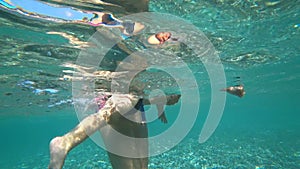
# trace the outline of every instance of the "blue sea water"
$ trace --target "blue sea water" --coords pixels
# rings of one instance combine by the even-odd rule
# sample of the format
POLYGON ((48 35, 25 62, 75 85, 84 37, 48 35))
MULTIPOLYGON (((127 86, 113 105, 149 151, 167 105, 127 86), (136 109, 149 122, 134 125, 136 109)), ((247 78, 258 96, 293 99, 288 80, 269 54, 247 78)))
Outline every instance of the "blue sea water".
MULTIPOLYGON (((223 64, 228 86, 236 84, 237 75, 245 86, 246 94, 242 99, 228 94, 222 118, 215 132, 205 143, 198 143, 199 135, 211 105, 211 90, 208 78, 201 62, 193 59, 187 61, 194 74, 202 76, 197 81, 200 94, 200 107, 196 121, 191 130, 181 142, 170 150, 157 156, 150 157, 149 168, 202 168, 217 169, 221 168, 270 169, 300 169, 300 110, 299 106, 300 82, 300 35, 300 5, 298 1, 251 0, 247 1, 230 0, 196 1, 191 0, 161 1, 154 0, 149 3, 149 11, 168 13, 182 18, 192 23, 205 34, 217 50, 223 64)), ((0 169, 18 169, 47 168, 49 161, 49 141, 56 136, 64 134, 76 126, 78 120, 72 103, 72 82, 57 80, 63 76, 64 63, 75 62, 80 50, 66 38, 58 34, 46 34, 51 31, 67 33, 85 42, 97 30, 92 26, 61 23, 41 20, 20 14, 16 14, 1 6, 0 11, 0 41, 1 45, 0 56, 0 95, 0 134, 0 169)), ((97 146, 92 140, 89 139, 71 151, 66 160, 64 168, 111 168, 108 157, 105 151, 97 146)), ((149 125, 150 136, 163 132, 173 125, 182 104, 172 106, 166 106, 166 114, 169 120, 168 124, 162 124, 157 120, 149 125)), ((71 1, 59 2, 49 0, 44 2, 72 7, 84 10, 106 10, 121 16, 128 13, 103 5, 89 3, 85 4, 79 1, 71 1)), ((37 8, 42 1, 27 1, 37 8)), ((56 6, 51 5, 49 11, 55 10, 56 6)), ((24 1, 11 1, 17 4, 24 1)), ((183 114, 189 116, 188 111, 183 114)))

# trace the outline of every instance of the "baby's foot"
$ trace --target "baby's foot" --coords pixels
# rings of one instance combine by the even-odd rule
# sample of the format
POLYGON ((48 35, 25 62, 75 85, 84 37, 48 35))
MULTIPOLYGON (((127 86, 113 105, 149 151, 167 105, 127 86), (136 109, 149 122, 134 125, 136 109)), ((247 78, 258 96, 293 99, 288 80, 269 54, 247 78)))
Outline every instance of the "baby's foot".
POLYGON ((61 169, 64 163, 65 158, 67 153, 66 146, 67 145, 63 142, 63 138, 61 137, 57 137, 53 139, 52 139, 50 143, 50 163, 48 168, 51 169, 61 169))

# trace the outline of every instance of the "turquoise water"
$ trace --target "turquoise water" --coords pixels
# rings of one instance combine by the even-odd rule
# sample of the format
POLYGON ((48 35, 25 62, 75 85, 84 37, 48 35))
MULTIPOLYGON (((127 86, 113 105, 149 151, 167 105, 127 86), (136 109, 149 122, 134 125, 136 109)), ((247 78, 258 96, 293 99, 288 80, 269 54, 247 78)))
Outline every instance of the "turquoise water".
MULTIPOLYGON (((295 169, 300 168, 300 110, 299 106, 300 62, 299 54, 300 38, 300 4, 296 1, 233 1, 229 0, 221 1, 151 1, 149 5, 149 11, 164 12, 178 16, 191 22, 204 33, 213 44, 218 52, 223 64, 226 75, 228 85, 234 85, 236 76, 240 76, 247 92, 244 98, 240 98, 227 94, 225 109, 220 124, 210 139, 202 144, 197 141, 210 105, 210 87, 208 77, 202 70, 202 63, 192 58, 187 61, 195 75, 202 75, 198 82, 201 98, 199 114, 192 129, 180 144, 163 154, 150 158, 149 168, 236 168, 295 169)), ((57 80, 63 76, 63 63, 75 62, 80 50, 65 37, 46 33, 52 31, 68 33, 82 41, 87 41, 97 29, 91 26, 51 22, 44 21, 7 12, 7 9, 0 8, 0 41, 1 45, 0 56, 0 81, 1 85, 0 128, 1 137, 0 142, 0 168, 6 169, 17 168, 46 168, 49 161, 49 154, 48 145, 51 139, 58 135, 62 135, 73 128, 79 122, 70 100, 72 99, 72 82, 57 80), (57 89, 58 93, 48 93, 38 94, 36 89, 57 89)), ((71 151, 66 160, 64 168, 111 168, 106 152, 88 140, 71 151)), ((168 129, 176 119, 181 104, 173 106, 167 106, 166 113, 170 123, 164 125, 158 121, 151 123, 149 127, 150 134, 154 135, 168 129)), ((58 4, 74 6, 83 10, 101 10, 99 5, 90 3, 86 6, 82 3, 75 1, 66 1, 58 4)), ((123 11, 101 5, 103 8, 119 16, 126 15, 123 11)), ((39 1, 29 1, 34 5, 38 5, 39 1)), ((46 1, 52 3, 56 1, 46 1)))

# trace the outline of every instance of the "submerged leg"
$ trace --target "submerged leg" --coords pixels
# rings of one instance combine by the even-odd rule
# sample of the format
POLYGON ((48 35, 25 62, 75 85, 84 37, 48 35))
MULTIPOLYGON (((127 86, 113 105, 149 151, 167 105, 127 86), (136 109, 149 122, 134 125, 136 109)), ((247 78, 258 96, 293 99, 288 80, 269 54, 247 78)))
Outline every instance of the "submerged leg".
MULTIPOLYGON (((134 123, 128 121, 128 119, 122 119, 122 125, 115 125, 114 128, 115 129, 120 131, 122 126, 126 126, 126 130, 121 133, 124 134, 130 137, 137 138, 145 138, 145 140, 144 141, 134 142, 129 142, 129 144, 125 145, 121 143, 117 143, 117 144, 105 142, 106 146, 111 146, 115 145, 116 147, 121 148, 124 150, 133 151, 135 151, 134 155, 135 154, 141 154, 141 157, 135 157, 137 158, 130 157, 126 157, 116 154, 109 152, 108 153, 110 161, 112 165, 113 169, 148 169, 148 157, 144 157, 144 154, 148 153, 148 143, 147 139, 148 135, 147 124, 143 125, 139 123, 132 124, 134 123)), ((104 132, 108 132, 107 129, 106 131, 102 131, 102 135, 105 136, 104 132)), ((103 137, 104 140, 108 140, 111 138, 105 138, 103 137)), ((132 154, 132 152, 128 152, 128 154, 132 154)))
POLYGON ((104 126, 109 123, 111 115, 117 112, 128 111, 132 108, 132 103, 134 106, 137 102, 137 99, 130 95, 126 95, 124 96, 113 96, 106 102, 105 106, 96 113, 89 116, 84 119, 71 131, 63 136, 52 139, 50 143, 50 160, 49 169, 61 169, 63 166, 65 158, 68 152, 73 148, 84 141, 86 138, 104 126), (124 97, 128 98, 132 102, 127 103, 115 98, 121 98, 124 97))
POLYGON ((111 116, 110 127, 104 127, 100 129, 105 145, 108 151, 109 158, 112 165, 113 169, 148 169, 148 138, 147 140, 148 135, 147 124, 142 125, 141 122, 145 120, 142 113, 143 109, 142 100, 140 100, 132 111, 122 115, 117 113, 111 116), (125 137, 120 137, 119 135, 114 134, 114 132, 118 132, 120 134, 125 135, 125 137), (127 136, 133 139, 126 139, 126 136, 127 136), (142 140, 136 140, 140 138, 145 138, 142 140), (116 152, 122 153, 120 154, 116 152))
POLYGON ((91 115, 86 118, 82 121, 70 132, 61 137, 57 137, 51 140, 50 145, 50 160, 49 169, 61 169, 64 163, 65 158, 68 152, 73 148, 82 142, 90 135, 106 124, 106 114, 111 114, 109 113, 113 110, 104 110, 103 108, 103 111, 91 115))

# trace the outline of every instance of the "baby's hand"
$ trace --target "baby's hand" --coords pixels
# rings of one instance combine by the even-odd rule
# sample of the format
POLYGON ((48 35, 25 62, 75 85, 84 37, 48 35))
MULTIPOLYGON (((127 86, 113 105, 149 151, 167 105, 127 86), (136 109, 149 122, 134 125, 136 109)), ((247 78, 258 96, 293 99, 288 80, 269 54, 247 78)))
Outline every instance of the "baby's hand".
POLYGON ((162 112, 160 115, 158 114, 160 120, 164 123, 168 123, 167 120, 165 113, 166 112, 162 112))

